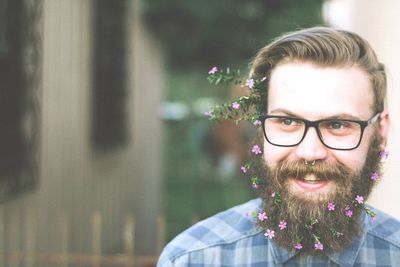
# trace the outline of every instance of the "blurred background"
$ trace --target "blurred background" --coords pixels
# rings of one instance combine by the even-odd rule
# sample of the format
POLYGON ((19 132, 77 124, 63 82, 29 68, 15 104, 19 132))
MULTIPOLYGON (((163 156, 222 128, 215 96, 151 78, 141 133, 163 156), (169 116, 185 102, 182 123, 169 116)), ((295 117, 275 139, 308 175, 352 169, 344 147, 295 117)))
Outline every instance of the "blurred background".
POLYGON ((239 68, 245 76, 251 59, 259 49, 281 33, 315 25, 328 25, 355 31, 367 39, 387 66, 389 75, 389 105, 393 125, 388 148, 390 155, 385 165, 385 176, 369 202, 400 219, 399 196, 397 191, 400 181, 396 178, 400 172, 400 104, 400 53, 397 47, 400 42, 400 30, 397 26, 400 7, 399 1, 347 0, 131 0, 0 0, 0 266, 154 266, 162 247, 175 236, 195 222, 255 197, 246 180, 238 171, 246 160, 249 148, 248 143, 256 133, 252 125, 242 124, 238 127, 228 122, 218 124, 208 121, 203 114, 211 106, 243 93, 240 87, 211 87, 205 78, 211 66, 239 68))

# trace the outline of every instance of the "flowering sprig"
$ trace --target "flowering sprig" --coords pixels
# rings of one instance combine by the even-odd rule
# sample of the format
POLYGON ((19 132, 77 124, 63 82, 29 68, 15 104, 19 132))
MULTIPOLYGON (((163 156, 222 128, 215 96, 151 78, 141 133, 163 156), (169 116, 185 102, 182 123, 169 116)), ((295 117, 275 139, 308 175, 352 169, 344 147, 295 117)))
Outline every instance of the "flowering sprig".
POLYGON ((274 192, 272 197, 274 198, 273 202, 276 206, 280 207, 281 202, 282 202, 280 193, 276 192, 274 192))
MULTIPOLYGON (((317 225, 315 224, 319 223, 318 219, 311 219, 309 223, 307 223, 304 225, 305 229, 306 229, 311 232, 312 232, 314 225, 317 225)), ((313 235, 314 239, 317 238, 319 241, 319 238, 317 236, 313 235)))
POLYGON ((248 169, 245 165, 240 167, 241 171, 241 172, 246 173, 248 169))
POLYGON ((345 215, 346 216, 350 218, 352 217, 353 213, 353 211, 350 206, 346 206, 344 211, 345 215))
POLYGON ((293 247, 296 251, 300 251, 303 247, 301 243, 300 242, 296 242, 298 243, 295 243, 293 247))
POLYGON ((355 199, 358 204, 363 204, 364 203, 364 199, 363 196, 357 195, 355 199))
POLYGON ((287 222, 283 220, 282 222, 281 220, 278 226, 280 230, 283 230, 287 228, 287 222))
POLYGON ((380 156, 382 160, 386 160, 388 158, 389 154, 390 153, 386 150, 384 150, 380 152, 380 156))
POLYGON ((275 236, 275 231, 270 229, 267 229, 264 235, 268 238, 271 239, 275 236))
POLYGON ((257 177, 259 176, 253 176, 250 178, 251 186, 254 189, 259 189, 262 183, 260 178, 257 177))
POLYGON ((231 71, 231 69, 229 68, 225 69, 227 70, 221 69, 217 68, 219 67, 214 66, 209 70, 207 80, 212 84, 217 85, 221 83, 226 83, 233 82, 236 84, 241 83, 240 77, 241 75, 240 70, 231 71))
POLYGON ((262 154, 262 153, 261 149, 259 145, 254 145, 252 148, 252 152, 255 156, 256 155, 262 154))
POLYGON ((258 120, 262 106, 261 101, 265 93, 266 83, 266 77, 252 77, 245 80, 244 84, 239 70, 232 71, 230 68, 225 69, 220 69, 216 67, 213 67, 209 70, 207 80, 213 85, 218 85, 223 83, 240 85, 249 89, 248 95, 241 96, 234 100, 214 107, 205 114, 212 120, 226 120, 231 119, 238 123, 241 121, 248 121, 255 124, 258 127, 260 123, 258 120))
POLYGON ((263 221, 268 219, 268 215, 267 217, 266 212, 259 212, 258 215, 258 220, 262 222, 263 221))
POLYGON ((314 249, 317 250, 323 250, 324 249, 323 244, 319 241, 317 241, 314 245, 314 249))
POLYGON ((332 235, 333 235, 338 238, 343 236, 343 233, 338 231, 337 230, 332 228, 333 229, 330 229, 332 233, 332 235))
POLYGON ((375 181, 379 180, 380 177, 378 172, 374 172, 372 173, 370 179, 371 177, 371 180, 375 181))

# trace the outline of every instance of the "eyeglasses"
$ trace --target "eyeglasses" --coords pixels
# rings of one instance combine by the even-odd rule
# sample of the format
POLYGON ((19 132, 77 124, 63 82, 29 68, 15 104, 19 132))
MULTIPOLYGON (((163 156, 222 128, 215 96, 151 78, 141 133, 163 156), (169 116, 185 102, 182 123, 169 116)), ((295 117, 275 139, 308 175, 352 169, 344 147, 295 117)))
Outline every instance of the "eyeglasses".
POLYGON ((365 128, 378 120, 380 114, 379 112, 366 121, 341 119, 324 119, 315 121, 311 121, 304 119, 285 116, 263 115, 259 118, 262 123, 263 132, 266 139, 269 143, 276 146, 287 147, 295 146, 301 143, 310 127, 314 127, 318 134, 320 140, 327 148, 338 150, 351 150, 356 148, 360 145, 365 128))

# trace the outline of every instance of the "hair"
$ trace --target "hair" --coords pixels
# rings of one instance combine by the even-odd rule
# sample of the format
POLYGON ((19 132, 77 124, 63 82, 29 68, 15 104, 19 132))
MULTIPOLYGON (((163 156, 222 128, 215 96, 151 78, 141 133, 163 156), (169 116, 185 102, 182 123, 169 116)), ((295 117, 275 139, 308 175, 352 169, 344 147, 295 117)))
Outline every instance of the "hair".
MULTIPOLYGON (((294 61, 307 62, 323 67, 347 67, 356 66, 363 70, 368 75, 374 96, 374 102, 372 106, 374 113, 383 111, 385 106, 386 98, 386 90, 387 80, 384 65, 378 61, 376 54, 368 42, 357 34, 347 31, 324 27, 314 27, 289 33, 277 38, 271 43, 260 50, 254 58, 250 72, 251 76, 266 77, 270 77, 272 70, 280 64, 294 61)), ((262 104, 266 108, 267 97, 265 97, 262 104)), ((267 84, 267 92, 269 85, 267 84)), ((266 92, 265 96, 269 95, 266 92)))

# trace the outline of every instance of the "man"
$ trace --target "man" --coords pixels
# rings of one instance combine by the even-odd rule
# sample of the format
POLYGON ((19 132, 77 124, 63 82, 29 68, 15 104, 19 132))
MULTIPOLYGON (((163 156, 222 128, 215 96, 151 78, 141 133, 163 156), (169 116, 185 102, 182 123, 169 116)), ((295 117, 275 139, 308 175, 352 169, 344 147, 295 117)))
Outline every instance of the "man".
MULTIPOLYGON (((384 68, 367 42, 353 32, 317 27, 286 34, 260 50, 253 62, 251 72, 252 77, 266 77, 261 96, 260 132, 261 142, 253 147, 255 162, 244 167, 243 172, 250 166, 257 178, 252 181, 260 194, 260 198, 220 213, 193 226, 174 239, 164 250, 157 266, 400 266, 400 223, 392 217, 365 205, 365 201, 379 178, 382 157, 387 155, 385 149, 390 121, 388 112, 385 106, 386 90, 386 76, 384 68), (262 143, 263 151, 258 150, 262 143)), ((232 109, 239 109, 242 103, 236 102, 232 109)))

